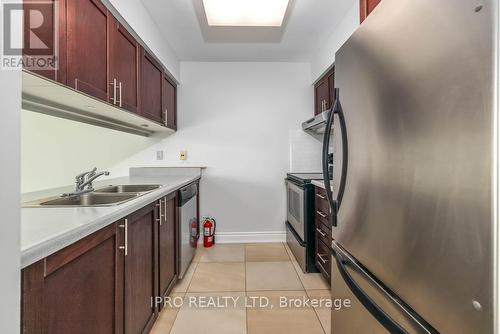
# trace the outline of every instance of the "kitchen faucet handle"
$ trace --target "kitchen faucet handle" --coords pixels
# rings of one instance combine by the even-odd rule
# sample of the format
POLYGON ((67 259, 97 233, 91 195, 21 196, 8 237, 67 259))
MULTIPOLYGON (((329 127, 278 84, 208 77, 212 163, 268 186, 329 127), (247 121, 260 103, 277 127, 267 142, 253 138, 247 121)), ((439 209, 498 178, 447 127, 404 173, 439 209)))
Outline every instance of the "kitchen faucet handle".
POLYGON ((78 180, 83 179, 85 176, 95 174, 95 173, 97 170, 97 168, 95 167, 90 171, 84 172, 80 174, 75 177, 78 180))

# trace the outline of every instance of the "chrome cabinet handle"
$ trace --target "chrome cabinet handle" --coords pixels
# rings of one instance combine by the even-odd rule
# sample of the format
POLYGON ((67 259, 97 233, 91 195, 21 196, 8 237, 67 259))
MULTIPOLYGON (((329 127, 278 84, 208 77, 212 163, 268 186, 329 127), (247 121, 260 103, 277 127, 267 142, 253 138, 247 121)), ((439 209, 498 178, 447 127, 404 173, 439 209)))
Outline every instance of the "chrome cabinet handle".
POLYGON ((162 206, 163 201, 164 200, 160 199, 159 204, 156 205, 159 207, 159 216, 160 218, 156 221, 158 221, 160 226, 162 226, 163 222, 163 218, 165 217, 164 213, 162 213, 162 208, 163 204, 162 206))
POLYGON ((166 212, 167 214, 167 200, 168 199, 164 198, 164 222, 167 223, 166 212))
POLYGON ((318 194, 315 195, 321 199, 324 199, 322 200, 326 199, 326 196, 324 196, 318 193, 318 194))
POLYGON ((323 257, 323 255, 322 255, 318 253, 317 252, 317 256, 321 261, 322 262, 324 263, 322 264, 326 264, 327 262, 323 257))
POLYGON ((322 237, 326 237, 327 234, 320 229, 318 228, 316 228, 316 230, 322 237))
POLYGON ((165 108, 164 113, 164 121, 165 127, 168 123, 168 108, 165 108))
POLYGON ((122 107, 122 82, 119 82, 119 106, 122 107))
POLYGON ((328 217, 327 216, 327 215, 322 212, 318 210, 317 209, 317 214, 324 218, 328 217))
POLYGON ((114 78, 112 83, 109 84, 112 85, 113 89, 113 97, 109 98, 112 100, 113 104, 116 104, 117 103, 116 99, 117 95, 116 91, 117 89, 117 80, 118 79, 114 78))
POLYGON ((125 239, 124 246, 120 246, 119 249, 124 250, 125 256, 129 255, 128 254, 128 219, 125 219, 125 221, 124 225, 119 225, 120 228, 124 228, 125 232, 125 239))

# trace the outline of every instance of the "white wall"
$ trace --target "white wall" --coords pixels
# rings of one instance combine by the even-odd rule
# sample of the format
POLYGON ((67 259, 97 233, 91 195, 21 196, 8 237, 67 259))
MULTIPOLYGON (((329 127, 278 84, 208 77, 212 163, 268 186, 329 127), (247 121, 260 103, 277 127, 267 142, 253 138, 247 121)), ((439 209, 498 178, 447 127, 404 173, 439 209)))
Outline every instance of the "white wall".
POLYGON ((130 26, 163 64, 174 78, 178 81, 180 81, 180 63, 174 51, 163 37, 141 0, 104 0, 102 1, 109 6, 110 3, 126 21, 130 26))
POLYGON ((204 171, 201 187, 201 214, 217 217, 219 232, 264 232, 283 231, 286 214, 284 179, 290 167, 291 137, 296 131, 300 131, 301 122, 311 116, 312 102, 312 90, 310 86, 310 65, 301 63, 198 63, 182 62, 181 66, 182 84, 179 88, 179 132, 174 135, 122 162, 112 169, 117 175, 126 172, 129 166, 196 165, 209 167, 204 171), (166 150, 166 161, 159 163, 155 161, 155 150, 166 150), (178 159, 180 149, 188 150, 188 160, 182 164, 178 159))
POLYGON ((359 3, 357 0, 338 25, 334 32, 327 40, 322 43, 320 48, 313 59, 311 66, 312 78, 313 82, 317 81, 332 65, 335 60, 335 53, 353 33, 359 25, 360 18, 359 17, 359 3))
POLYGON ((19 209, 20 195, 20 165, 19 161, 20 149, 19 137, 20 127, 21 89, 21 73, 17 71, 8 71, 0 70, 0 98, 2 105, 2 110, 0 114, 0 152, 2 168, 0 174, 0 204, 2 216, 0 227, 0 262, 2 269, 0 276, 0 295, 2 299, 0 303, 0 333, 19 333, 20 311, 20 213, 19 209))
MULTIPOLYGON (((22 110, 22 123, 21 140, 22 144, 21 179, 21 187, 22 193, 30 192, 69 185, 74 182, 74 176, 84 171, 96 167, 100 170, 106 170, 122 161, 131 155, 143 150, 157 142, 159 138, 147 138, 99 127, 28 111, 22 110)), ((129 174, 125 171, 122 175, 113 174, 109 177, 115 177, 129 174)))

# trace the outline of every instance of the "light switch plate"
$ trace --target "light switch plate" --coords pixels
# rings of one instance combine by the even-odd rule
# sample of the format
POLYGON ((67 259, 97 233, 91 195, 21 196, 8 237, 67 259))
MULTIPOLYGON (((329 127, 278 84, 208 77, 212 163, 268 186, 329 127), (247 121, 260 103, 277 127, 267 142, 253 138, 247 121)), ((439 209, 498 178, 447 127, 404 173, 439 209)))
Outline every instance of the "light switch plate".
POLYGON ((156 151, 156 160, 160 161, 163 160, 164 160, 164 152, 163 150, 160 150, 156 151))
POLYGON ((180 152, 180 160, 187 160, 187 151, 183 150, 181 151, 180 152))

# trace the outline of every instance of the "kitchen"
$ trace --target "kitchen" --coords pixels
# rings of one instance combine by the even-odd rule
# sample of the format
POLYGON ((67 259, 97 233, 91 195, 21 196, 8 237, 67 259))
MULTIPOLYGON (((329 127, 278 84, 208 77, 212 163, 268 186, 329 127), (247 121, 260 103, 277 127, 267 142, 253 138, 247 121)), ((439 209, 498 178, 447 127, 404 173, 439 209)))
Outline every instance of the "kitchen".
POLYGON ((498 1, 452 1, 342 0, 335 1, 273 0, 183 0, 27 0, 2 3, 3 18, 2 89, 4 109, 1 134, 3 138, 2 209, 5 217, 1 235, 3 272, 2 333, 327 333, 498 333, 498 89, 498 1))

